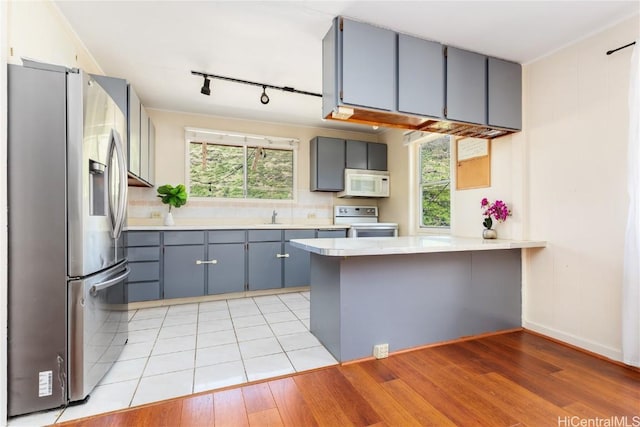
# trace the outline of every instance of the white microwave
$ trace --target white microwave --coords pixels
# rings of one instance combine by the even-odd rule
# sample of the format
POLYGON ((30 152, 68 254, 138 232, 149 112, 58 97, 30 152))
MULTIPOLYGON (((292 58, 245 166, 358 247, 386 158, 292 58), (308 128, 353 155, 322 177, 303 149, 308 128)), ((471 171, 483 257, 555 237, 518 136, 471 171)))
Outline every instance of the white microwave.
POLYGON ((337 197, 343 198, 366 197, 389 197, 389 172, 385 171, 366 170, 356 169, 345 169, 344 174, 344 191, 338 193, 337 197))

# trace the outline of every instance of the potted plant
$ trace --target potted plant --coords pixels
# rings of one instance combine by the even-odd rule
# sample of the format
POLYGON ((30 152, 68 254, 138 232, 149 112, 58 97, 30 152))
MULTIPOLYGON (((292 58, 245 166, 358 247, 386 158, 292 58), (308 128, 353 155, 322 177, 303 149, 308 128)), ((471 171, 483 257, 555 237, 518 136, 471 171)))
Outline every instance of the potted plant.
POLYGON ((481 207, 483 210, 484 219, 482 223, 484 227, 483 234, 483 239, 493 239, 497 238, 497 231, 492 229, 494 219, 499 222, 504 222, 511 213, 510 209, 508 207, 504 202, 500 200, 490 203, 486 197, 481 200, 481 207))
POLYGON ((169 210, 165 217, 164 225, 174 225, 173 216, 171 212, 172 207, 178 208, 186 204, 187 200, 187 195, 185 186, 181 183, 175 187, 168 184, 157 188, 158 196, 161 199, 162 203, 169 205, 169 210))

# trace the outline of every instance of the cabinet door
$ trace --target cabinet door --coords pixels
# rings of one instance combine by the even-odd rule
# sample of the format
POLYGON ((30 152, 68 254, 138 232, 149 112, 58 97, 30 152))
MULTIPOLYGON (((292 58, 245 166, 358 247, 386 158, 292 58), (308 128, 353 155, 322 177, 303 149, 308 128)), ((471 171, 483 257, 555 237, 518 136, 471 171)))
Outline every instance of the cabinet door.
POLYGON ((245 283, 245 252, 243 243, 234 243, 230 244, 212 244, 208 245, 208 256, 209 260, 216 260, 217 264, 208 264, 207 269, 208 287, 207 291, 208 295, 232 292, 240 292, 244 291, 245 283))
POLYGON ((129 141, 129 149, 128 153, 129 171, 135 175, 140 177, 140 101, 137 95, 131 86, 129 84, 128 99, 128 119, 129 141))
POLYGON ((340 139, 322 137, 318 137, 311 140, 311 153, 310 157, 311 161, 310 168, 311 175, 310 179, 311 187, 311 191, 344 191, 345 144, 344 140, 340 139))
POLYGON ((522 85, 521 66, 520 64, 489 57, 488 60, 488 118, 487 123, 492 126, 503 127, 513 129, 521 129, 522 114, 521 99, 522 85))
POLYGON ((387 171, 387 145, 380 143, 367 143, 367 169, 374 170, 387 171))
POLYGON ((288 242, 285 242, 284 247, 284 253, 289 256, 284 259, 284 287, 308 286, 310 283, 310 252, 295 247, 288 242))
POLYGON ((150 184, 154 185, 155 181, 155 127, 152 121, 149 119, 149 140, 148 144, 149 148, 148 152, 149 162, 148 180, 147 180, 150 184))
POLYGON ((160 300, 160 286, 158 281, 154 281, 152 282, 127 282, 127 298, 128 302, 135 302, 155 300, 160 300))
POLYGON ((164 246, 164 272, 163 276, 164 292, 164 298, 173 298, 203 296, 205 293, 204 285, 205 281, 205 269, 207 264, 196 264, 197 260, 205 261, 205 245, 195 245, 193 246, 164 246))
POLYGON ((346 142, 346 168, 353 169, 367 169, 367 142, 362 141, 348 140, 346 142))
POLYGON ((398 111, 425 116, 442 117, 444 105, 444 57, 442 47, 440 43, 420 39, 399 33, 398 40, 398 111))
POLYGON ((391 111, 395 108, 396 69, 396 32, 359 22, 343 19, 342 42, 342 56, 341 60, 342 68, 342 103, 356 105, 391 111))
POLYGON ((480 54, 451 47, 447 47, 446 65, 446 102, 447 118, 453 120, 481 124, 486 124, 486 57, 480 54))
POLYGON ((278 257, 282 249, 282 242, 254 242, 248 244, 248 290, 254 290, 280 288, 282 284, 282 258, 278 257))
POLYGON ((140 112, 140 177, 146 181, 148 181, 149 175, 149 121, 147 113, 145 108, 141 105, 140 112))

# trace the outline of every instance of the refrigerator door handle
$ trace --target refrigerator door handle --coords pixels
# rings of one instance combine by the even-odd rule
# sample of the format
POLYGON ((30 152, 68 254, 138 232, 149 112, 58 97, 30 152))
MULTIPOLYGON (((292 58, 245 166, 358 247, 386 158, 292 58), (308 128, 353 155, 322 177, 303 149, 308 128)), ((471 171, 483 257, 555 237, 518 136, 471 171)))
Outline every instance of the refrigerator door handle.
POLYGON ((111 140, 112 146, 115 151, 120 174, 118 201, 115 214, 115 218, 113 218, 113 236, 115 239, 119 239, 123 228, 126 217, 127 199, 127 166, 125 161, 123 144, 119 134, 115 129, 111 129, 111 140))
POLYGON ((94 296, 100 291, 112 286, 120 282, 128 277, 130 273, 130 268, 126 266, 126 269, 124 273, 116 277, 100 283, 92 286, 90 290, 91 295, 94 296))

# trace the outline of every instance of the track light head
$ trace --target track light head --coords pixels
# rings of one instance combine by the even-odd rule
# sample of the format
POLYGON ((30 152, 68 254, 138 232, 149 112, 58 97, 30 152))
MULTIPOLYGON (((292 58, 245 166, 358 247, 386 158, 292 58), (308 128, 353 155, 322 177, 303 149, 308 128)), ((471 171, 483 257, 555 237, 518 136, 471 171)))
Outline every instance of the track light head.
POLYGON ((210 79, 206 76, 204 76, 204 81, 203 85, 201 89, 201 93, 205 95, 209 96, 211 92, 210 87, 210 79))
POLYGON ((270 100, 267 94, 266 93, 266 86, 263 86, 263 90, 262 94, 260 98, 260 102, 264 105, 268 104, 270 100))

